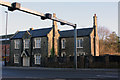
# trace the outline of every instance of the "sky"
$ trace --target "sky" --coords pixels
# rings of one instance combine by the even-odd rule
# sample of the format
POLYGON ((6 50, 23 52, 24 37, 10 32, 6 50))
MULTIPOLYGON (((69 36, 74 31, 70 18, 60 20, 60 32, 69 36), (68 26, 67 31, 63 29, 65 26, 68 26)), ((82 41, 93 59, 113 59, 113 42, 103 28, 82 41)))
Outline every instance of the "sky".
MULTIPOLYGON (((70 2, 54 2, 54 0, 50 1, 52 2, 47 2, 47 0, 44 1, 46 2, 37 1, 33 2, 33 1, 26 2, 22 2, 19 0, 17 1, 20 2, 22 7, 28 8, 39 12, 42 13, 56 13, 56 16, 59 18, 75 24, 77 24, 77 28, 88 28, 93 26, 93 15, 96 14, 97 16, 98 27, 104 27, 108 28, 111 32, 114 31, 118 34, 118 4, 117 0, 115 1, 117 2, 113 2, 111 1, 113 0, 109 0, 112 2, 94 2, 95 1, 87 2, 89 1, 82 2, 84 1, 79 2, 75 1, 77 2, 68 1, 70 2)), ((25 30, 29 30, 31 27, 35 29, 44 28, 52 27, 52 22, 49 20, 41 20, 40 17, 26 13, 19 11, 15 10, 17 11, 10 12, 9 10, 8 23, 8 34, 12 34, 16 32, 17 30, 21 31, 25 30)), ((1 23, 0 26, 2 26, 0 30, 0 35, 4 35, 5 33, 6 15, 4 11, 7 11, 7 8, 2 6, 0 6, 1 9, 0 14, 1 19, 0 17, 1 23)), ((58 28, 61 30, 65 30, 74 29, 70 26, 66 26, 68 25, 62 26, 58 23, 58 28)), ((9 0, 5 0, 3 1, 7 1, 9 0)))

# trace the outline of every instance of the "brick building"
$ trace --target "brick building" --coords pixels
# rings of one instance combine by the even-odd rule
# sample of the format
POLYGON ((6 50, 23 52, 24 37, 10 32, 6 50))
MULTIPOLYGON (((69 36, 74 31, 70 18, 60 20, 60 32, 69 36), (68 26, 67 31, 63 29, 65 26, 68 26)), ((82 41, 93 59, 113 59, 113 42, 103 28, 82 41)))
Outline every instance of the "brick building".
POLYGON ((7 35, 7 39, 6 41, 6 37, 5 39, 6 35, 4 35, 0 36, 0 58, 2 58, 2 61, 5 61, 5 46, 6 48, 6 62, 9 62, 10 48, 10 41, 11 43, 10 38, 11 36, 12 38, 13 34, 9 34, 11 35, 7 35))
MULTIPOLYGON (((43 64, 44 62, 45 57, 50 57, 53 46, 53 29, 51 26, 50 28, 38 29, 33 30, 35 29, 30 28, 30 30, 24 31, 17 31, 13 37, 11 39, 11 52, 10 59, 11 65, 22 66, 40 66, 42 62, 43 64)), ((92 28, 77 29, 77 51, 78 56, 81 55, 88 55, 99 56, 99 39, 97 33, 97 18, 95 14, 93 20, 94 21, 93 26, 92 28), (95 42, 95 46, 94 44, 95 42)), ((73 36, 74 34, 73 30, 61 31, 58 30, 58 27, 56 21, 54 21, 54 26, 55 24, 54 31, 54 51, 56 56, 73 56, 74 50, 74 40, 73 36)), ((54 15, 53 13, 53 17, 56 17, 55 13, 54 15)))
MULTIPOLYGON (((93 27, 89 28, 77 29, 77 53, 78 57, 80 55, 86 55, 99 56, 99 38, 97 32, 97 18, 96 13, 93 18, 93 27)), ((63 55, 72 56, 74 55, 74 30, 68 30, 66 31, 60 31, 60 46, 61 46, 59 50, 60 53, 63 57, 63 55)))

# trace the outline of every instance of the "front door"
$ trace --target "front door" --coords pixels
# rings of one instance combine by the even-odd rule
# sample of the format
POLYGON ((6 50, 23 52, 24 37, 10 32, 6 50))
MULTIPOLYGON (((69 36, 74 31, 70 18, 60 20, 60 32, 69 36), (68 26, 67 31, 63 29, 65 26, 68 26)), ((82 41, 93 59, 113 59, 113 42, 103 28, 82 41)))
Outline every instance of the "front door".
POLYGON ((25 56, 23 58, 23 66, 30 66, 30 58, 25 56))

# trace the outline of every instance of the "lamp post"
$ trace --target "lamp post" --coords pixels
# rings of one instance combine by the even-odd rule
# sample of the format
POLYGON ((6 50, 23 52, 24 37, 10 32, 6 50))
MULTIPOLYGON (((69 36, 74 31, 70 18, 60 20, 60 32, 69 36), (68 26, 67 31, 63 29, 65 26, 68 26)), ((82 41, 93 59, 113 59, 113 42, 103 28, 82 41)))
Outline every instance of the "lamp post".
POLYGON ((74 27, 73 25, 74 29, 74 68, 77 69, 77 29, 76 28, 77 26, 76 23, 74 27))
POLYGON ((7 30, 8 18, 8 13, 9 12, 5 11, 6 15, 6 35, 5 39, 6 37, 5 44, 5 67, 6 65, 6 54, 7 50, 6 52, 7 48, 6 50, 7 44, 7 30))

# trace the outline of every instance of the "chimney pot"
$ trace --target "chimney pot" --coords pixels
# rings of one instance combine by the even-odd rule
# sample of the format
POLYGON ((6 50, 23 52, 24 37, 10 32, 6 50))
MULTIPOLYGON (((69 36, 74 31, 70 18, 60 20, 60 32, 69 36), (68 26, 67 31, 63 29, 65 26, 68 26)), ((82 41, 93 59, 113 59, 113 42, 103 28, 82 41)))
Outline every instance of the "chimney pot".
POLYGON ((93 15, 96 16, 96 14, 93 15))
POLYGON ((54 19, 56 16, 56 14, 54 12, 53 15, 54 19))
POLYGON ((32 28, 30 28, 30 31, 34 29, 32 28))

